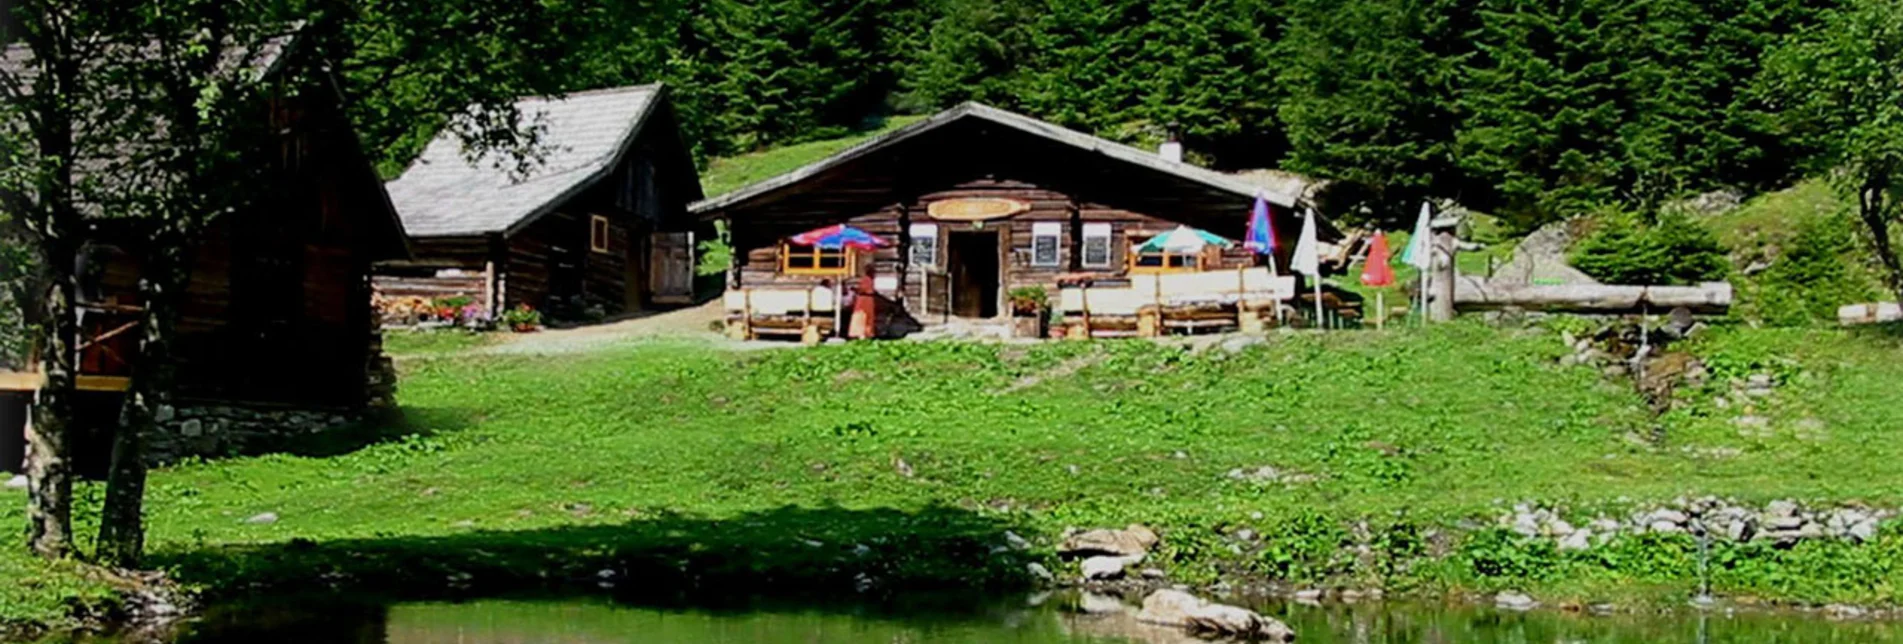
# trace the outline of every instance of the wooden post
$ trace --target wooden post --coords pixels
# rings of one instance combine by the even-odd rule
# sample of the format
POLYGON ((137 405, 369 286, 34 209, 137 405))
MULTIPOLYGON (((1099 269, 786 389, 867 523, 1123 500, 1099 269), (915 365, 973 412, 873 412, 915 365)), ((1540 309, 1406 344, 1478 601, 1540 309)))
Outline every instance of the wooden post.
POLYGON ((1387 315, 1384 298, 1385 290, 1376 290, 1377 299, 1376 306, 1376 320, 1377 330, 1385 329, 1385 319, 1387 315))
POLYGON ((1430 303, 1430 319, 1436 322, 1451 321, 1455 315, 1455 301, 1456 249, 1454 229, 1452 225, 1436 225, 1432 247, 1433 268, 1434 274, 1432 282, 1433 293, 1430 303))

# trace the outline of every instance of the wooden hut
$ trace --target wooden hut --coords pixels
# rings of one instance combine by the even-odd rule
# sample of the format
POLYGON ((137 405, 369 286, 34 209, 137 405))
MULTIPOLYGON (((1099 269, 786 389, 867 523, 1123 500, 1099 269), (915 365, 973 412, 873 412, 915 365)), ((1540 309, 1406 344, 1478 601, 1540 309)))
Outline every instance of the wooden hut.
MULTIPOLYGON (((1128 288, 1135 279, 1155 289, 1178 280, 1149 280, 1145 276, 1229 271, 1257 267, 1266 275, 1269 262, 1236 245, 1192 253, 1136 252, 1141 243, 1184 224, 1237 241, 1244 235, 1251 206, 1258 194, 1267 199, 1281 244, 1275 266, 1286 266, 1300 225, 1299 195, 1279 194, 1237 178, 1180 162, 1180 147, 1168 144, 1156 154, 983 105, 967 103, 881 136, 781 176, 694 204, 690 210, 702 219, 726 219, 735 253, 729 276, 728 306, 744 318, 826 319, 828 313, 801 307, 808 300, 830 307, 829 290, 815 300, 799 292, 848 281, 870 265, 882 276, 878 291, 904 313, 927 325, 958 318, 990 319, 1009 315, 1012 290, 1040 286, 1053 301, 1060 284, 1090 284, 1097 288, 1128 288), (844 222, 895 242, 875 252, 805 248, 787 241, 802 231, 844 222)), ((1322 240, 1339 239, 1339 232, 1324 223, 1322 240)), ((1159 303, 1174 294, 1157 292, 1144 295, 1159 303)))
POLYGON ((443 131, 388 189, 416 250, 414 259, 380 263, 374 285, 383 298, 466 298, 490 314, 523 303, 537 309, 574 310, 593 307, 608 315, 650 306, 694 301, 694 225, 685 215, 686 204, 701 197, 696 169, 681 136, 665 86, 654 84, 522 99, 513 106, 538 137, 533 153, 522 164, 497 152, 467 159, 459 137, 443 131))
MULTIPOLYGON (((302 54, 300 33, 292 32, 270 40, 248 58, 281 91, 256 117, 270 120, 251 154, 272 169, 261 197, 250 208, 220 217, 198 240, 177 329, 179 405, 162 435, 151 438, 155 458, 271 449, 289 438, 352 422, 369 410, 388 403, 395 385, 370 310, 368 275, 373 262, 408 257, 407 242, 383 186, 341 110, 342 100, 314 61, 302 54)), ((137 288, 139 235, 109 213, 91 213, 90 231, 77 258, 48 258, 75 262, 82 286, 76 307, 80 322, 76 416, 82 439, 75 448, 82 471, 104 466, 122 395, 130 383, 129 363, 142 310, 137 288)), ((25 416, 18 407, 44 384, 35 359, 20 369, 0 371, 1 413, 0 455, 13 456, 25 416)), ((15 47, 3 62, 19 65, 29 53, 15 47)), ((8 460, 0 470, 11 470, 18 463, 8 460)))

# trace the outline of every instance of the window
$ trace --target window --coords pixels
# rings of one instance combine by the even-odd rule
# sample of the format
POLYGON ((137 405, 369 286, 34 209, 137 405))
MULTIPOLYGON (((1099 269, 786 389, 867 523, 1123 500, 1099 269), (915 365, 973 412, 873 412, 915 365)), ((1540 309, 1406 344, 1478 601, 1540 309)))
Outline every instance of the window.
POLYGON ((938 266, 938 226, 934 224, 911 224, 909 228, 910 246, 909 264, 914 267, 929 268, 938 266))
POLYGON ((606 253, 610 252, 610 227, 608 218, 600 215, 592 215, 590 219, 590 247, 593 252, 606 253))
POLYGON ((1175 251, 1135 252, 1148 238, 1131 239, 1131 247, 1129 273, 1162 273, 1199 271, 1202 267, 1200 252, 1179 252, 1175 251))
POLYGON ((1112 228, 1110 223, 1091 223, 1083 225, 1082 265, 1086 267, 1101 268, 1106 268, 1112 265, 1111 251, 1112 245, 1112 228))
POLYGON ((1060 241, 1062 230, 1060 223, 1052 222, 1048 223, 1033 223, 1031 266, 1058 266, 1060 258, 1060 241))
POLYGON ((855 253, 851 248, 833 249, 824 249, 816 247, 805 247, 781 244, 781 274, 798 275, 847 275, 853 263, 855 253))

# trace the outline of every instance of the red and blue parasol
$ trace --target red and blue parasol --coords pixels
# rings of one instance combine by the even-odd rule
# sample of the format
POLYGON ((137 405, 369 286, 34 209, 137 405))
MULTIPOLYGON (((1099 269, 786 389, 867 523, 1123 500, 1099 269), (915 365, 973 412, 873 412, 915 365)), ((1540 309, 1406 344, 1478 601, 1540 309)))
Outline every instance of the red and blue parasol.
POLYGON ((856 227, 840 224, 817 229, 796 235, 788 239, 794 244, 825 249, 853 248, 860 250, 871 250, 892 245, 892 243, 856 227))

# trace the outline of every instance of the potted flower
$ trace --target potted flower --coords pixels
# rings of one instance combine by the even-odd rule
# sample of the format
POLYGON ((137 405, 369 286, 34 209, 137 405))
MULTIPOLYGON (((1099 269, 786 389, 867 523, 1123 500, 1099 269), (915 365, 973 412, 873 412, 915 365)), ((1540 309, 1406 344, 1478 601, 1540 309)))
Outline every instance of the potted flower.
POLYGON ((1040 286, 1013 288, 1008 294, 1008 299, 1014 320, 1014 329, 1016 337, 1026 337, 1035 338, 1044 336, 1048 302, 1046 290, 1040 286))
POLYGON ((540 328, 542 321, 541 313, 527 304, 522 304, 515 308, 505 310, 502 315, 502 322, 515 332, 521 333, 532 332, 540 328))

